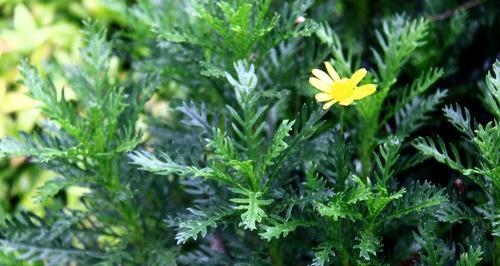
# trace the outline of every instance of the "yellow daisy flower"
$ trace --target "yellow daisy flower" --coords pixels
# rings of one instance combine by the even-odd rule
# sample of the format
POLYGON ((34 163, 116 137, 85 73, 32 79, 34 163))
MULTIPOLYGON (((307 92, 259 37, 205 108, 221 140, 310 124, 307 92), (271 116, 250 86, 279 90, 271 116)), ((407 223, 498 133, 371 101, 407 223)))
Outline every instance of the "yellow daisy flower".
POLYGON ((309 77, 309 83, 322 92, 315 95, 315 99, 319 102, 326 102, 322 108, 326 110, 336 103, 345 106, 352 104, 354 100, 359 100, 375 92, 376 90, 376 85, 372 84, 368 84, 357 86, 360 81, 364 78, 367 73, 366 69, 362 68, 358 70, 349 78, 341 78, 329 62, 325 62, 326 69, 328 74, 321 70, 313 68, 312 73, 315 77, 309 77))

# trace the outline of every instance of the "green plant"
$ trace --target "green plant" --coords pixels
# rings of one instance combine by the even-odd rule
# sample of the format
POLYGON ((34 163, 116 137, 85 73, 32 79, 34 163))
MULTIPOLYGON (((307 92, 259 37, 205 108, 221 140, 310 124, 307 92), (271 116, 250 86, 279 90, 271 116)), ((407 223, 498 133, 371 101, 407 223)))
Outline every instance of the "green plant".
MULTIPOLYGON (((17 136, 19 131, 30 132, 37 128, 37 123, 44 118, 36 106, 36 102, 26 95, 27 88, 22 84, 15 83, 20 76, 17 68, 22 58, 28 58, 31 64, 38 67, 43 75, 49 72, 52 80, 59 87, 66 82, 62 70, 56 66, 66 64, 75 64, 79 62, 78 50, 82 40, 81 27, 81 19, 90 16, 94 17, 104 9, 98 1, 82 1, 69 3, 61 0, 47 1, 32 0, 34 1, 1 1, 2 14, 0 18, 0 59, 2 63, 0 67, 0 137, 17 136)), ((37 204, 33 204, 32 196, 36 193, 36 188, 54 176, 50 172, 44 171, 24 158, 15 158, 0 161, 0 207, 9 213, 21 210, 28 210, 43 214, 43 209, 37 204)), ((73 192, 77 189, 71 188, 68 192, 68 206, 75 208, 79 204, 73 204, 78 198, 78 193, 73 192)), ((102 20, 113 21, 112 12, 105 12, 108 16, 99 16, 102 20)), ((68 99, 74 96, 69 89, 68 99)))
MULTIPOLYGON (((444 105, 445 118, 464 136, 460 145, 444 144, 454 137, 427 138, 425 131, 443 132, 442 120, 432 112, 447 100, 463 93, 451 77, 457 69, 437 68, 434 59, 448 66, 464 67, 459 60, 446 60, 447 52, 437 53, 440 32, 435 17, 426 15, 432 4, 422 4, 425 17, 393 14, 394 3, 381 4, 381 10, 394 15, 365 19, 371 8, 368 2, 352 4, 347 1, 260 1, 256 3, 249 0, 157 1, 141 0, 130 6, 120 0, 106 0, 106 5, 116 13, 116 33, 110 36, 98 23, 86 22, 80 64, 62 67, 69 85, 62 89, 52 81, 51 71, 45 76, 25 61, 21 63, 22 82, 29 90, 28 95, 38 102, 45 117, 33 133, 0 139, 0 157, 21 157, 53 172, 56 176, 39 188, 33 200, 45 208, 41 214, 24 211, 5 213, 0 207, 0 264, 25 263, 39 265, 312 265, 468 265, 495 264, 498 256, 498 167, 499 63, 495 64, 483 87, 483 104, 473 110, 489 110, 493 117, 485 126, 475 122, 469 109, 454 105, 444 105), (340 103, 321 106, 313 101, 314 89, 306 83, 311 73, 324 83, 316 87, 340 103), (87 188, 78 210, 67 207, 64 191, 71 187, 87 188), (327 63, 328 78, 316 68, 327 59, 342 77, 357 77, 338 79, 327 63), (354 26, 351 19, 341 20, 342 13, 365 18, 354 26), (320 14, 329 4, 337 9, 331 18, 320 14), (444 165, 442 169, 429 160, 431 156, 444 165), (354 95, 365 84, 370 90, 354 95), (442 170, 436 178, 434 169, 442 170), (440 85, 451 89, 434 89, 440 85)), ((443 39, 449 46, 470 16, 459 15, 457 29, 443 39)))
POLYGON ((78 97, 74 102, 66 99, 64 90, 59 98, 55 85, 49 80, 44 80, 35 69, 24 62, 20 68, 23 78, 23 82, 30 90, 29 95, 43 104, 42 111, 50 120, 44 123, 41 131, 31 135, 23 134, 21 139, 5 138, 0 143, 0 154, 11 156, 31 156, 49 170, 56 172, 61 176, 47 182, 38 192, 38 200, 43 202, 71 184, 90 188, 90 193, 84 196, 85 212, 64 211, 53 214, 49 212, 43 220, 31 214, 24 214, 7 220, 2 232, 1 248, 5 253, 16 252, 22 259, 33 262, 41 260, 50 265, 58 265, 76 261, 83 263, 98 263, 104 260, 111 264, 132 259, 142 264, 156 256, 166 256, 154 253, 167 250, 157 245, 151 248, 147 246, 147 238, 155 235, 145 234, 146 225, 151 223, 148 212, 143 208, 134 207, 137 202, 138 189, 133 186, 135 176, 124 174, 130 171, 122 159, 125 153, 133 149, 140 141, 141 135, 135 128, 139 113, 155 88, 154 78, 145 76, 138 77, 124 84, 110 72, 111 44, 105 41, 106 31, 93 24, 89 24, 85 33, 85 47, 81 53, 83 64, 69 71, 70 86, 78 97))
POLYGON ((451 144, 446 145, 440 136, 435 139, 428 137, 422 137, 415 140, 413 146, 421 152, 424 156, 433 158, 439 162, 445 164, 452 169, 459 172, 464 176, 479 186, 483 192, 481 196, 475 199, 474 214, 471 219, 477 219, 474 215, 482 217, 486 223, 487 231, 495 238, 495 242, 490 245, 485 245, 494 257, 498 254, 499 248, 496 238, 500 236, 499 209, 500 168, 500 156, 498 149, 500 142, 500 131, 498 126, 500 101, 500 63, 496 62, 493 66, 493 72, 488 73, 482 92, 482 98, 486 107, 492 114, 494 120, 489 122, 485 125, 478 124, 468 109, 457 104, 444 107, 443 111, 446 118, 463 136, 463 144, 465 152, 459 152, 457 145, 451 144), (466 162, 464 159, 462 154, 466 154, 466 162))

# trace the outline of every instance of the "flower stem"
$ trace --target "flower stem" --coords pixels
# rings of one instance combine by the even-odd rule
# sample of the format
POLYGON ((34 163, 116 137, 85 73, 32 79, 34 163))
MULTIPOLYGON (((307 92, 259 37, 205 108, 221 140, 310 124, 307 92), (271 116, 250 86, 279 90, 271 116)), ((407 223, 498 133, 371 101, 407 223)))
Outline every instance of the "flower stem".
POLYGON ((339 119, 340 133, 343 134, 344 132, 344 118, 345 112, 344 108, 340 108, 340 115, 339 119))

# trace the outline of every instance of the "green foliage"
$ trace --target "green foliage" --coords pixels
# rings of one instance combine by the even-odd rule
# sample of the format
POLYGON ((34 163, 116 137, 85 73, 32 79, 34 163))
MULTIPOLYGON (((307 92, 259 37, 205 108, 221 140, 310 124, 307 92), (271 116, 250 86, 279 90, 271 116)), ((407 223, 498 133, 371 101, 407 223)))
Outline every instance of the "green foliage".
POLYGON ((36 203, 43 203, 47 201, 49 199, 54 197, 57 193, 65 188, 76 184, 74 180, 65 179, 64 177, 57 177, 55 178, 50 180, 46 182, 43 186, 39 188, 39 191, 34 200, 35 200, 36 203))
POLYGON ((299 25, 295 23, 297 18, 306 14, 307 10, 312 6, 313 1, 307 0, 300 0, 280 3, 271 0, 259 1, 220 1, 216 0, 204 1, 178 1, 174 2, 141 0, 128 13, 126 9, 122 10, 124 16, 128 16, 132 35, 142 44, 141 49, 136 49, 132 52, 140 55, 147 54, 156 54, 162 57, 147 57, 141 56, 140 61, 147 61, 140 66, 149 69, 153 67, 161 67, 160 72, 170 81, 167 87, 172 87, 168 94, 179 94, 174 81, 186 87, 188 95, 196 97, 201 93, 205 96, 208 101, 224 105, 226 100, 233 100, 227 92, 230 88, 220 80, 226 77, 224 73, 235 62, 239 60, 245 60, 253 62, 257 68, 270 62, 268 57, 275 47, 312 34, 316 28, 316 24, 312 19, 308 19, 299 25), (210 92, 198 90, 191 86, 211 88, 210 92))
POLYGON ((446 90, 443 91, 437 90, 434 94, 422 99, 418 97, 414 98, 411 103, 405 105, 400 111, 395 114, 395 122, 397 129, 397 135, 403 138, 407 137, 413 132, 414 132, 422 126, 426 120, 430 118, 428 114, 435 110, 438 105, 443 101, 447 94, 446 90))
POLYGON ((484 93, 483 99, 486 106, 491 113, 498 119, 500 116, 499 110, 500 108, 500 66, 498 61, 493 66, 493 75, 490 71, 486 78, 486 87, 487 88, 483 89, 484 93))
POLYGON ((0 242, 0 246, 4 252, 9 253, 15 252, 19 255, 16 258, 29 262, 45 261, 46 265, 56 265, 67 264, 73 260, 90 263, 93 261, 98 261, 104 254, 102 250, 92 250, 92 236, 81 233, 78 237, 80 241, 77 245, 71 241, 73 234, 79 234, 75 231, 70 230, 77 226, 83 226, 83 222, 86 217, 78 214, 70 217, 61 217, 62 219, 50 225, 38 217, 26 213, 22 213, 14 219, 7 221, 7 225, 1 230, 5 232, 5 237, 0 242))
POLYGON ((283 120, 276 132, 273 138, 270 146, 264 160, 263 165, 269 166, 273 164, 273 160, 281 155, 282 152, 288 148, 288 144, 284 140, 289 137, 289 133, 292 129, 292 127, 295 121, 290 122, 287 120, 283 120))
POLYGON ((313 262, 311 265, 315 266, 319 266, 328 265, 331 256, 335 256, 335 254, 333 250, 333 245, 329 243, 323 243, 318 247, 316 252, 314 253, 314 257, 313 262))
POLYGON ((379 90, 375 97, 368 98, 365 102, 358 107, 360 113, 368 128, 374 127, 378 122, 381 111, 382 104, 388 95, 389 91, 396 81, 401 69, 411 56, 413 51, 423 44, 423 40, 427 33, 428 27, 428 22, 424 20, 418 20, 408 21, 402 16, 395 16, 389 21, 384 21, 382 28, 382 32, 376 30, 376 37, 382 51, 373 50, 376 65, 378 70, 379 90))
POLYGON ((438 137, 436 141, 430 138, 421 137, 421 138, 416 139, 414 143, 414 147, 418 149, 427 156, 431 156, 440 162, 446 164, 450 167, 455 170, 464 171, 464 173, 468 173, 462 164, 460 158, 457 148, 453 145, 450 145, 450 147, 452 154, 449 154, 446 145, 442 139, 438 137))
POLYGON ((260 199, 263 193, 261 192, 254 192, 246 190, 238 189, 232 189, 232 192, 238 194, 245 196, 245 198, 233 198, 229 201, 239 204, 234 208, 245 211, 241 215, 241 219, 240 226, 243 226, 245 229, 254 230, 256 229, 256 223, 261 223, 263 218, 267 217, 266 213, 261 207, 271 204, 273 200, 268 200, 260 199))
MULTIPOLYGON (((49 265, 68 264, 73 261, 91 264, 100 262, 118 260, 122 261, 131 260, 121 252, 133 243, 143 243, 145 239, 141 217, 145 214, 134 213, 131 199, 142 193, 130 190, 131 177, 123 178, 127 170, 120 164, 125 152, 130 151, 140 142, 141 135, 135 129, 139 113, 154 90, 155 83, 149 78, 143 75, 150 84, 146 86, 138 82, 131 86, 120 85, 109 70, 109 63, 112 54, 110 44, 105 40, 106 32, 99 26, 93 23, 87 23, 85 47, 82 51, 83 65, 69 70, 71 88, 79 97, 74 101, 67 100, 63 89, 60 97, 52 82, 45 81, 34 68, 29 66, 24 62, 20 68, 24 77, 23 82, 30 90, 30 96, 43 104, 42 111, 51 122, 43 125, 41 132, 31 136, 24 134, 20 140, 6 139, 1 141, 1 155, 6 156, 31 156, 40 161, 49 169, 55 170, 61 177, 50 180, 38 190, 36 200, 43 202, 52 197, 70 185, 78 185, 91 188, 89 196, 83 199, 87 211, 86 215, 71 213, 67 215, 59 214, 54 217, 42 219, 30 214, 8 223, 1 231, 2 250, 15 253, 19 259, 32 262, 44 261, 49 265), (131 237, 123 237, 125 232, 131 237)), ((146 245, 144 250, 135 250, 135 260, 140 261, 148 257, 146 245)))
POLYGON ((377 239, 372 233, 368 232, 363 232, 360 236, 355 238, 360 242, 358 244, 354 246, 354 248, 359 249, 359 253, 362 258, 368 261, 369 261, 371 256, 376 256, 376 254, 381 245, 380 239, 377 239))
MULTIPOLYGON (((446 90, 438 91, 427 97, 421 97, 443 74, 443 69, 433 68, 423 72, 411 83, 403 86, 399 85, 398 80, 402 70, 417 49, 423 45, 428 32, 429 22, 423 19, 408 20, 404 15, 397 15, 382 22, 382 30, 374 31, 380 50, 371 47, 374 58, 374 62, 377 68, 377 72, 373 78, 377 83, 377 92, 372 97, 368 97, 357 104, 356 108, 363 122, 356 124, 359 133, 357 137, 361 143, 358 148, 363 170, 363 175, 367 175, 372 168, 371 157, 376 144, 376 137, 386 137, 379 133, 381 129, 388 126, 388 122, 394 119, 395 125, 395 134, 401 138, 406 138, 413 132, 420 128, 429 117, 428 114, 435 110, 447 94, 446 90), (394 102, 384 109, 388 102, 394 102), (393 96, 389 93, 395 91, 393 96)), ((347 54, 338 37, 328 26, 323 26, 318 30, 317 34, 321 41, 331 48, 332 62, 341 75, 351 75, 359 66, 357 55, 348 48, 347 54)))
MULTIPOLYGON (((498 217, 497 213, 499 196, 498 189, 500 187, 498 166, 500 162, 500 157, 498 151, 500 137, 497 122, 498 116, 493 112, 495 119, 484 126, 476 123, 469 110, 456 104, 455 106, 447 106, 443 109, 445 116, 450 123, 462 133, 464 142, 471 148, 467 150, 467 165, 464 165, 463 158, 461 160, 460 152, 456 145, 452 144, 446 145, 442 138, 438 136, 436 141, 429 137, 422 137, 415 140, 413 146, 419 150, 424 156, 433 158, 439 162, 445 164, 452 169, 458 171, 472 181, 482 188, 488 199, 486 202, 477 201, 483 206, 476 208, 476 212, 469 215, 473 217, 477 215, 485 217, 483 222, 487 223, 489 228, 490 233, 494 236, 498 236, 498 217)), ((484 100, 487 106, 491 107, 491 101, 497 85, 489 72, 486 79, 488 92, 485 96, 484 100)), ((441 220, 461 220, 457 216, 462 210, 456 208, 452 209, 448 208, 441 220)), ((495 63, 493 67, 495 72, 498 72, 499 64, 495 63)))
MULTIPOLYGON (((361 264, 365 261, 376 261, 377 254, 382 248, 381 235, 386 224, 397 221, 403 217, 429 215, 434 208, 449 201, 442 190, 438 190, 428 183, 416 183, 410 186, 407 192, 404 188, 390 193, 389 185, 394 177, 401 143, 397 138, 392 138, 380 146, 376 161, 377 169, 374 173, 375 184, 371 184, 370 180, 365 181, 349 173, 345 187, 336 186, 337 190, 335 195, 329 195, 325 189, 326 183, 310 173, 306 185, 311 190, 324 194, 324 196, 315 195, 312 199, 314 207, 320 216, 327 219, 329 223, 318 222, 317 226, 321 227, 329 236, 331 249, 337 254, 341 254, 349 261, 357 261, 361 264), (351 247, 355 248, 356 252, 349 251, 351 247), (359 232, 359 228, 365 229, 359 232)), ((329 257, 321 252, 316 255, 318 265, 328 261, 329 257)), ((337 146, 331 146, 337 149, 342 143, 337 143, 337 146)), ((343 158, 330 158, 336 160, 343 158)), ((336 139, 337 142, 342 140, 336 139)))
POLYGON ((168 175, 176 173, 179 174, 185 174, 189 172, 188 168, 182 165, 176 163, 166 154, 161 154, 162 161, 153 155, 145 151, 137 151, 132 153, 127 156, 132 160, 132 163, 140 166, 139 169, 151 172, 160 175, 168 175))
POLYGON ((434 215, 439 221, 444 222, 453 223, 462 222, 460 221, 465 220, 469 219, 472 220, 476 218, 470 212, 467 208, 467 207, 462 204, 457 204, 450 202, 451 203, 441 205, 434 215))
MULTIPOLYGON (((411 263, 422 265, 475 265, 496 263, 500 232, 499 191, 499 87, 500 63, 495 63, 481 86, 484 108, 473 101, 471 82, 480 70, 481 53, 469 67, 460 64, 468 59, 453 51, 467 44, 469 23, 481 23, 466 11, 472 7, 455 7, 446 0, 421 3, 379 3, 377 11, 363 1, 262 0, 138 1, 130 6, 123 1, 105 0, 104 5, 117 14, 110 33, 94 22, 84 22, 80 64, 37 68, 24 61, 20 64, 21 84, 27 87, 29 96, 38 103, 46 121, 40 122, 34 131, 0 139, 0 155, 43 167, 56 176, 42 183, 31 197, 44 212, 6 213, 0 205, 0 264, 20 261, 36 265, 275 265, 395 265, 411 263), (363 66, 369 70, 364 82, 376 84, 377 92, 349 106, 334 105, 329 112, 314 102, 306 77, 324 61, 330 61, 341 76, 347 78, 363 66), (422 136, 428 131, 448 133, 447 120, 463 137, 455 143, 451 134, 432 137, 422 136), (448 99, 467 99, 472 105, 450 104, 448 99), (58 71, 66 76, 64 87, 55 77, 58 71), (444 103, 444 118, 432 113, 444 103), (85 190, 76 200, 70 191, 85 190), (407 11, 413 17, 393 13, 407 11), (437 89, 437 85, 447 85, 450 89, 437 89), (439 169, 429 158, 442 164, 439 169)), ((30 29, 40 21, 16 21, 16 27, 30 29)), ((0 188, 0 192, 12 198, 11 189, 0 188)))
POLYGON ((480 263, 482 259, 481 257, 483 253, 479 247, 477 249, 471 248, 470 248, 468 252, 464 253, 461 254, 459 260, 458 260, 456 265, 459 266, 470 266, 481 265, 478 263, 480 263))
POLYGON ((270 241, 274 238, 279 239, 282 237, 286 237, 289 233, 294 231, 300 226, 306 227, 309 226, 309 223, 302 221, 297 220, 288 222, 286 221, 280 222, 276 220, 270 220, 271 225, 263 225, 264 232, 263 232, 259 234, 261 238, 270 241))
POLYGON ((441 205, 445 205, 447 199, 442 190, 438 190, 427 182, 421 183, 413 183, 409 186, 408 190, 405 194, 400 201, 395 202, 388 216, 382 218, 387 221, 407 215, 411 213, 421 213, 427 211, 432 211, 432 207, 436 207, 441 205))
MULTIPOLYGON (((145 152, 135 152, 129 155, 133 164, 139 165, 143 170, 165 175, 176 174, 193 177, 202 177, 208 180, 214 180, 223 185, 228 186, 229 191, 237 196, 225 200, 236 204, 232 209, 241 211, 239 225, 245 229, 254 230, 268 216, 264 208, 274 201, 266 197, 271 180, 273 166, 275 170, 280 168, 288 156, 292 153, 291 149, 312 136, 308 131, 317 129, 319 120, 317 113, 313 111, 309 117, 301 117, 299 126, 303 125, 303 128, 298 128, 293 136, 290 135, 296 120, 284 120, 278 127, 272 138, 267 141, 263 133, 265 123, 262 119, 267 110, 267 106, 258 106, 263 99, 263 92, 258 90, 254 66, 240 60, 235 66, 237 74, 237 79, 226 72, 227 81, 233 86, 236 100, 238 107, 227 105, 227 110, 230 120, 230 129, 219 128, 214 130, 212 137, 205 140, 213 153, 213 157, 207 160, 207 166, 202 168, 180 165, 172 161, 169 156, 164 154, 163 161, 145 152)), ((199 232, 205 232, 198 228, 196 233, 190 233, 181 238, 183 242, 190 237, 194 238, 199 232)), ((188 126, 196 127, 208 123, 187 122, 188 126)), ((214 221, 208 220, 202 227, 215 226, 214 221)), ((196 120, 196 115, 190 115, 196 120)), ((295 225, 290 231, 299 225, 295 225)))
POLYGON ((185 217, 181 217, 176 225, 178 229, 175 239, 177 240, 177 244, 184 244, 187 240, 191 239, 196 240, 199 233, 203 238, 207 233, 208 227, 215 227, 217 226, 216 222, 230 214, 230 210, 222 208, 216 209, 197 209, 189 208, 187 209, 192 215, 185 217))
POLYGON ((0 141, 0 153, 3 157, 12 156, 34 156, 42 162, 46 162, 55 158, 61 158, 76 157, 79 153, 76 147, 69 147, 65 150, 58 149, 57 146, 61 147, 56 139, 48 137, 41 137, 37 135, 31 136, 23 133, 19 135, 22 142, 10 137, 5 138, 0 141))
MULTIPOLYGON (((491 182, 497 189, 499 185, 498 176, 498 165, 500 158, 495 147, 498 147, 499 132, 496 120, 490 122, 485 125, 475 125, 467 108, 462 109, 459 105, 454 106, 446 106, 443 110, 449 122, 464 134, 465 141, 469 142, 475 149, 475 153, 480 158, 477 162, 480 166, 474 166, 470 165, 464 166, 461 161, 458 150, 453 144, 449 144, 452 154, 448 154, 448 150, 443 140, 438 137, 436 142, 430 138, 420 138, 413 145, 421 151, 424 155, 433 157, 440 162, 446 164, 450 167, 473 179, 473 181, 484 187, 486 183, 491 182), (490 176, 489 180, 481 180, 477 175, 485 175, 490 176)), ((492 94, 495 87, 492 82, 491 74, 488 74, 487 83, 491 85, 487 87, 492 94)), ((500 68, 497 62, 494 66, 495 69, 500 68)), ((490 98, 485 98, 487 102, 490 98)))
POLYGON ((423 265, 444 265, 451 259, 455 252, 454 248, 449 248, 444 241, 438 238, 433 231, 435 228, 435 224, 429 223, 425 223, 418 227, 418 234, 414 233, 415 241, 421 246, 421 250, 419 253, 421 256, 419 260, 423 265))
POLYGON ((343 49, 345 49, 342 45, 341 41, 338 35, 327 25, 321 25, 316 32, 317 37, 319 38, 321 42, 326 44, 330 49, 332 55, 331 64, 335 66, 337 71, 341 75, 348 75, 354 71, 355 64, 352 50, 348 50, 346 55, 343 49))
POLYGON ((379 149, 379 155, 375 156, 377 167, 380 171, 376 174, 377 182, 384 186, 387 185, 388 179, 392 177, 395 173, 394 168, 396 164, 399 157, 399 151, 401 147, 401 141, 397 138, 389 138, 388 141, 381 145, 379 149))

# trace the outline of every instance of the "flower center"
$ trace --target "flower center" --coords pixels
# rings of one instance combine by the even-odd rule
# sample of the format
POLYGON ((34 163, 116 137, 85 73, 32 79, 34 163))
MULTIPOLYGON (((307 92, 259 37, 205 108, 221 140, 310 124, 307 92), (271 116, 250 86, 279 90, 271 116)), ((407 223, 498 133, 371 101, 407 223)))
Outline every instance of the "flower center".
POLYGON ((332 83, 332 95, 336 101, 341 101, 352 96, 354 93, 355 84, 352 83, 350 79, 344 78, 340 80, 340 81, 332 83))

